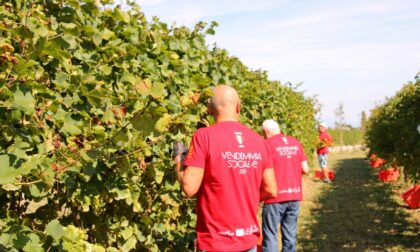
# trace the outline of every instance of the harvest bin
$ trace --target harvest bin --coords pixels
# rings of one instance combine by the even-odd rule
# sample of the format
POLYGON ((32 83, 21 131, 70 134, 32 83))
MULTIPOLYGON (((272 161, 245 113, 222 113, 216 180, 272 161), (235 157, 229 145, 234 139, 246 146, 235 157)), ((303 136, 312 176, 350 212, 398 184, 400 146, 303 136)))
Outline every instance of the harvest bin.
POLYGON ((402 197, 404 201, 408 206, 408 207, 412 209, 416 209, 420 208, 420 185, 417 185, 407 191, 402 195, 402 197))
POLYGON ((396 181, 398 178, 400 174, 398 168, 389 168, 384 170, 378 171, 378 177, 381 181, 385 182, 389 182, 396 181))
MULTIPOLYGON (((320 170, 316 170, 315 173, 315 177, 318 178, 323 179, 324 177, 324 175, 322 171, 320 170)), ((332 180, 335 178, 335 173, 333 171, 329 171, 328 174, 329 179, 332 180)))

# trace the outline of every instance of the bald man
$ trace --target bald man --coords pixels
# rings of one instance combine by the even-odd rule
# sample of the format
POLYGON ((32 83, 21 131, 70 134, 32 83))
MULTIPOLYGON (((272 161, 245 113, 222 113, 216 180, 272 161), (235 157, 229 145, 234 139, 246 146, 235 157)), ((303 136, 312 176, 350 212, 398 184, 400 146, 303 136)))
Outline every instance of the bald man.
POLYGON ((239 123, 240 109, 240 100, 235 89, 226 85, 219 85, 214 88, 213 95, 208 105, 208 111, 215 119, 215 124, 209 127, 199 129, 195 132, 191 142, 188 154, 184 163, 185 170, 180 169, 180 156, 176 158, 177 166, 176 172, 183 190, 187 197, 197 196, 197 246, 200 251, 256 251, 256 245, 260 232, 257 217, 257 210, 259 201, 277 196, 277 188, 273 166, 268 146, 262 137, 244 125, 239 123))

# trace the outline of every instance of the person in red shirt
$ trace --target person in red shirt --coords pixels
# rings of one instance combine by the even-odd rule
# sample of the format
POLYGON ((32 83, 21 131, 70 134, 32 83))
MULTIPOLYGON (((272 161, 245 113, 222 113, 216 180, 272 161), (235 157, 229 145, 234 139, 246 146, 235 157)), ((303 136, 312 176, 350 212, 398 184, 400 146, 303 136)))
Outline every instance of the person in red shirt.
POLYGON ((271 252, 278 251, 278 243, 277 228, 281 224, 282 244, 282 252, 288 252, 296 251, 296 240, 297 222, 299 210, 299 205, 302 198, 302 173, 308 173, 309 169, 303 147, 297 139, 293 137, 281 134, 279 126, 277 122, 271 119, 263 122, 262 128, 272 153, 278 190, 278 196, 264 201, 262 221, 263 237, 262 252, 271 252))
POLYGON ((317 151, 318 159, 320 167, 322 170, 324 177, 323 181, 327 183, 331 183, 331 182, 328 175, 329 173, 327 158, 328 158, 329 148, 333 142, 333 138, 331 136, 327 131, 327 127, 326 123, 322 122, 319 125, 318 129, 319 135, 319 142, 317 146, 317 151))
POLYGON ((260 199, 267 199, 277 196, 277 187, 274 175, 273 165, 268 146, 262 137, 244 125, 239 123, 240 109, 240 99, 235 89, 226 85, 215 86, 213 96, 210 100, 208 108, 210 113, 215 119, 216 123, 210 127, 198 129, 194 134, 183 166, 182 167, 179 154, 176 159, 176 173, 183 190, 187 197, 197 196, 197 246, 200 251, 256 251, 257 240, 260 234, 259 225, 257 219, 257 210, 260 199), (180 169, 186 166, 185 170, 180 169))

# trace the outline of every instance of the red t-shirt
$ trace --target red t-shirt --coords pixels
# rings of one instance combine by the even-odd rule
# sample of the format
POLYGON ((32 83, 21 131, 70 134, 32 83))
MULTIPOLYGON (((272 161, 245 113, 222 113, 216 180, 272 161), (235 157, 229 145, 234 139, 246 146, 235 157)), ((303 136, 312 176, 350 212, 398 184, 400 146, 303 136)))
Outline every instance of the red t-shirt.
POLYGON ((196 167, 205 169, 202 185, 197 195, 197 228, 198 248, 207 251, 240 251, 248 249, 256 245, 260 233, 257 214, 263 170, 268 167, 273 167, 272 161, 268 146, 262 137, 245 126, 237 122, 228 121, 215 124, 206 128, 198 129, 194 134, 187 157, 184 164, 189 167, 196 167))
POLYGON ((302 200, 302 167, 301 163, 307 160, 302 146, 298 140, 290 136, 285 136, 281 134, 278 134, 266 140, 269 144, 272 154, 275 170, 276 178, 278 189, 278 195, 276 198, 264 201, 266 204, 296 200, 302 200))
POLYGON ((320 148, 317 149, 317 154, 329 154, 328 147, 332 144, 333 140, 329 133, 326 131, 319 133, 319 138, 320 142, 324 141, 327 145, 327 146, 320 148))

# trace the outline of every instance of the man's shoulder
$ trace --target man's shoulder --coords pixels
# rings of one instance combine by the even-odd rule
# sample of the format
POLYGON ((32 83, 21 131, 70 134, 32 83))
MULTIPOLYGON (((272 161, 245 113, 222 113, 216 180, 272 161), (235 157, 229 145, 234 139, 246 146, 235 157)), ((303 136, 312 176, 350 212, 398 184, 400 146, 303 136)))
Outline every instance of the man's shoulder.
POLYGON ((211 125, 210 127, 206 127, 200 128, 196 130, 195 129, 194 135, 202 135, 207 134, 210 130, 211 125))
POLYGON ((278 134, 268 139, 270 141, 276 142, 277 141, 281 141, 285 143, 290 142, 297 142, 295 141, 299 142, 295 137, 283 134, 278 134))
POLYGON ((247 136, 251 136, 264 140, 264 138, 256 132, 247 126, 239 122, 221 122, 223 123, 218 123, 205 127, 195 130, 195 134, 203 135, 206 134, 212 134, 220 132, 218 131, 222 131, 225 133, 231 131, 236 132, 240 132, 247 135, 247 136))
POLYGON ((280 146, 301 145, 300 141, 296 138, 295 137, 281 134, 278 134, 266 140, 271 144, 269 145, 280 146))

